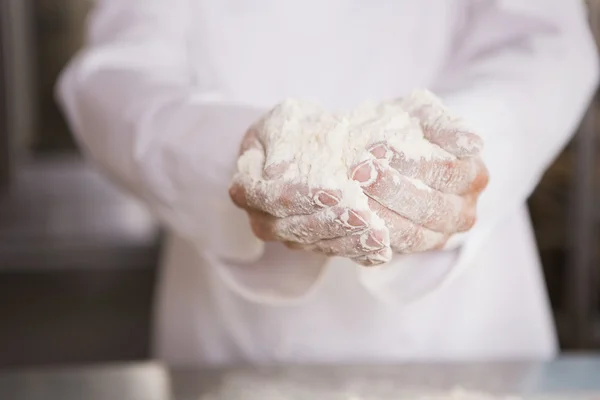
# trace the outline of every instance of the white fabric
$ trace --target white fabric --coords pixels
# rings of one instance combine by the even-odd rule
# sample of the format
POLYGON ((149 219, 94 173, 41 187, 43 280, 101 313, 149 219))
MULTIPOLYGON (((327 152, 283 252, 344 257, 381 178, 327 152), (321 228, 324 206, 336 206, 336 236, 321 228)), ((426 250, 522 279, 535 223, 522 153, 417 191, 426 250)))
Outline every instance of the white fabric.
MULTIPOLYGON (((379 301, 363 284, 348 261, 336 260, 329 264, 313 292, 300 303, 286 306, 264 304, 247 301, 222 282, 219 272, 226 265, 210 256, 200 256, 190 243, 175 238, 169 243, 159 300, 156 343, 157 356, 177 365, 218 364, 255 362, 262 363, 391 363, 405 361, 547 359, 555 355, 557 345, 527 213, 524 208, 514 213, 496 229, 492 239, 484 244, 473 266, 448 286, 423 299, 401 307, 379 301)), ((444 258, 432 255, 432 263, 443 263, 444 258)), ((420 265, 425 270, 429 265, 420 265)))
POLYGON ((79 143, 97 164, 146 204, 172 231, 158 303, 157 353, 171 363, 289 362, 294 361, 332 362, 478 358, 549 357, 557 350, 539 264, 524 204, 544 170, 571 135, 594 90, 598 75, 596 50, 586 24, 583 2, 568 0, 423 0, 419 1, 297 0, 100 0, 90 19, 88 44, 64 71, 59 84, 59 96, 79 143), (260 114, 286 97, 301 97, 332 108, 348 108, 364 101, 395 98, 417 87, 433 89, 473 124, 486 141, 485 159, 492 179, 480 202, 478 224, 442 252, 395 257, 390 265, 368 271, 347 261, 287 250, 279 244, 265 245, 253 237, 244 213, 234 208, 226 195, 241 138, 247 126, 260 114))

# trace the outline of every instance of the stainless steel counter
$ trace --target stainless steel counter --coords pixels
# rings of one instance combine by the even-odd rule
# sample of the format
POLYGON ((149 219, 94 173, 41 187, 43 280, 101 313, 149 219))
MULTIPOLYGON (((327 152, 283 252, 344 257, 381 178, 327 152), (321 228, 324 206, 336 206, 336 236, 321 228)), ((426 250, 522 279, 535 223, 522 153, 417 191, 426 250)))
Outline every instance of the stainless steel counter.
POLYGON ((381 388, 384 383, 411 389, 448 390, 460 386, 467 389, 498 394, 523 394, 527 396, 550 395, 563 395, 565 399, 575 400, 577 394, 599 394, 595 396, 583 396, 582 399, 600 399, 600 357, 580 355, 564 357, 551 363, 537 363, 523 362, 488 364, 405 365, 381 367, 299 367, 225 370, 175 370, 169 371, 154 363, 59 369, 8 371, 0 372, 0 399, 21 400, 117 400, 197 400, 204 394, 215 391, 240 378, 262 382, 283 380, 308 385, 315 388, 345 387, 350 382, 361 382, 366 389, 370 385, 381 388))

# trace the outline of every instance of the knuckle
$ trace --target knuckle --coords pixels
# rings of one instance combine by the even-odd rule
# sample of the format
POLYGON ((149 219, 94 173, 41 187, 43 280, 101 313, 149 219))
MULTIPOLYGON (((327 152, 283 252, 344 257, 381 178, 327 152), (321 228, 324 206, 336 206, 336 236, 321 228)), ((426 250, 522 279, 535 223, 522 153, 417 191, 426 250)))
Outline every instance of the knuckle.
POLYGON ((283 241, 289 241, 299 243, 307 243, 309 242, 308 238, 309 234, 308 230, 303 227, 298 227, 286 229, 281 227, 281 224, 275 224, 273 231, 274 235, 278 240, 283 241))
POLYGON ((286 241, 291 241, 302 244, 310 244, 316 242, 317 240, 324 239, 327 235, 327 227, 316 216, 303 216, 301 217, 295 217, 279 219, 275 219, 273 222, 273 231, 279 240, 286 241))
POLYGON ((445 161, 440 167, 440 188, 445 191, 452 193, 464 191, 469 187, 473 175, 471 172, 471 167, 470 165, 459 160, 454 161, 445 161))
POLYGON ((443 161, 436 164, 436 171, 435 175, 437 179, 436 180, 437 185, 443 188, 453 185, 455 180, 455 163, 452 161, 443 161))
POLYGON ((288 190, 284 190, 277 198, 276 201, 280 207, 287 210, 291 210, 298 206, 297 202, 288 190))
POLYGON ((454 205, 452 200, 447 197, 449 196, 436 191, 429 194, 426 201, 427 207, 422 207, 422 216, 416 222, 436 230, 444 230, 452 220, 452 216, 456 214, 454 205))
POLYGON ((422 228, 418 225, 410 223, 400 231, 395 233, 392 244, 392 248, 395 252, 402 253, 410 253, 422 247, 424 232, 422 228))

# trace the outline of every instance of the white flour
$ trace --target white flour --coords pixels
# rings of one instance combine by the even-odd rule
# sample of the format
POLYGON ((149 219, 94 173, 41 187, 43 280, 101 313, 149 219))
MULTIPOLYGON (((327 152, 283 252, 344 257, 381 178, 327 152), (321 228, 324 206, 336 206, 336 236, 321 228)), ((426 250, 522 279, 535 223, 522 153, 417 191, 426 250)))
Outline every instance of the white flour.
MULTIPOLYGON (((452 161, 455 157, 424 138, 421 123, 434 123, 443 121, 448 112, 434 95, 426 91, 416 91, 403 100, 376 104, 366 104, 350 112, 329 112, 313 104, 297 100, 285 100, 254 125, 264 149, 252 148, 242 155, 238 162, 238 176, 250 185, 263 179, 265 169, 282 165, 286 166, 280 179, 295 183, 305 184, 317 193, 319 189, 336 190, 341 192, 340 206, 361 211, 370 212, 366 197, 358 182, 352 180, 349 174, 353 166, 373 158, 368 149, 374 144, 384 142, 403 154, 406 159, 419 160, 433 158, 452 161), (411 116, 406 110, 424 105, 431 111, 419 117, 432 119, 423 121, 411 116)), ((385 230, 385 223, 374 213, 369 223, 372 227, 385 230)), ((413 178, 413 185, 423 190, 433 190, 413 178)), ((457 118, 446 118, 448 123, 457 123, 457 118)), ((431 207, 427 204, 416 203, 414 207, 431 207)), ((290 239, 297 238, 294 232, 290 239)))

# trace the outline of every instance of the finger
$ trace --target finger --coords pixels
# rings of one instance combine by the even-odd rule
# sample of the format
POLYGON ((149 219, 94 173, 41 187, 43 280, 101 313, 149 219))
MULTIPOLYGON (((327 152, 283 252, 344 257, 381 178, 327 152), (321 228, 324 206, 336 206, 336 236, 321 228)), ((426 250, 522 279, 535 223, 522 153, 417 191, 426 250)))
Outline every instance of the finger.
POLYGON ((253 179, 245 175, 237 174, 229 191, 231 199, 237 206, 246 210, 256 210, 276 217, 283 218, 295 215, 308 215, 336 205, 340 202, 341 192, 334 190, 311 189, 304 185, 294 184, 280 180, 253 179))
POLYGON ((269 180, 281 179, 291 164, 291 160, 286 162, 282 161, 268 164, 266 159, 267 157, 264 144, 260 139, 254 128, 251 128, 244 137, 242 141, 240 152, 240 157, 244 157, 247 159, 242 159, 244 163, 249 163, 247 169, 253 171, 253 176, 269 180))
POLYGON ((436 144, 450 153, 460 158, 464 158, 476 156, 480 154, 483 148, 483 140, 477 135, 469 130, 464 121, 451 113, 435 95, 425 92, 419 92, 419 94, 414 93, 403 99, 401 103, 403 108, 412 116, 418 119, 421 123, 424 136, 431 142, 436 144))
POLYGON ((307 250, 330 256, 337 256, 349 258, 354 258, 377 252, 389 246, 389 234, 387 228, 381 229, 371 229, 343 237, 332 239, 319 241, 310 245, 305 246, 307 250))
POLYGON ((431 142, 459 158, 463 159, 476 156, 480 154, 483 148, 483 141, 479 136, 460 127, 451 125, 448 121, 440 120, 433 120, 435 121, 421 122, 424 136, 431 142))
POLYGON ((369 206, 384 222, 389 231, 390 239, 390 247, 394 252, 405 254, 428 251, 441 248, 447 240, 448 235, 441 233, 432 231, 414 223, 371 199, 369 199, 369 206))
POLYGON ((275 217, 264 213, 252 210, 248 210, 248 215, 251 229, 256 237, 265 242, 271 242, 278 241, 278 239, 274 233, 273 226, 273 221, 275 217))
POLYGON ((447 233, 467 230, 471 228, 474 222, 474 205, 472 201, 467 202, 463 197, 444 193, 430 188, 416 180, 402 175, 382 160, 370 160, 357 165, 352 174, 352 179, 358 181, 367 195, 384 206, 415 223, 433 231, 447 233))
POLYGON ((358 211, 352 210, 342 207, 336 206, 311 215, 303 216, 295 216, 284 218, 276 218, 270 217, 270 228, 272 232, 271 236, 280 241, 287 242, 294 242, 304 244, 312 244, 319 241, 343 237, 355 232, 363 231, 369 228, 372 223, 372 219, 376 216, 370 211, 358 211))
POLYGON ((423 158, 417 159, 408 156, 401 150, 393 148, 386 143, 376 143, 369 148, 370 153, 377 159, 386 160, 390 166, 405 176, 419 180, 428 186, 441 192, 460 195, 474 191, 481 191, 487 183, 487 172, 480 158, 459 159, 455 158, 450 159, 436 158, 427 159, 423 158))
POLYGON ((392 258, 393 254, 392 250, 388 247, 370 254, 353 258, 352 260, 357 263, 361 265, 366 267, 370 267, 380 265, 389 262, 392 258))
POLYGON ((246 133, 243 138, 240 147, 240 154, 244 154, 247 151, 251 149, 258 149, 264 153, 264 147, 258 139, 256 130, 254 126, 251 126, 246 133))

